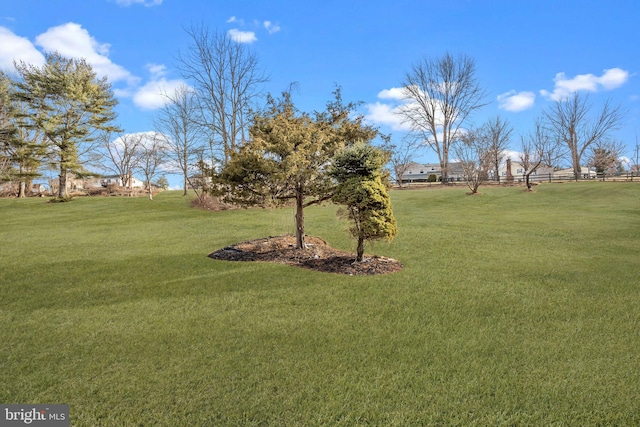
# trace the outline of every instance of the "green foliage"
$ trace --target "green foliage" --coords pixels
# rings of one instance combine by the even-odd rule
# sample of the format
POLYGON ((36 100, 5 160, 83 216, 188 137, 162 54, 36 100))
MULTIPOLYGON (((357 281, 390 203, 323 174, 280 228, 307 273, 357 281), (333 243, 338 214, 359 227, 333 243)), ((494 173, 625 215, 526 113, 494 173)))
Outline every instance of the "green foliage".
POLYGON ((376 240, 383 239, 392 240, 397 234, 397 226, 393 214, 391 202, 386 188, 379 177, 371 179, 349 178, 338 186, 332 199, 337 204, 345 205, 344 216, 353 222, 350 232, 354 238, 362 238, 366 240, 376 240))
POLYGON ((436 174, 430 174, 428 177, 427 182, 437 182, 438 178, 436 174))
POLYGON ((231 162, 221 171, 220 180, 228 186, 224 189, 224 194, 231 202, 246 205, 265 205, 282 204, 300 196, 301 190, 306 198, 313 198, 305 202, 307 206, 319 200, 325 200, 335 184, 324 170, 339 149, 357 140, 372 139, 378 131, 362 124, 362 118, 351 119, 350 115, 354 108, 354 104, 343 105, 338 90, 335 101, 328 104, 327 111, 311 115, 297 110, 289 93, 284 92, 281 99, 268 98, 268 109, 255 115, 250 131, 250 138, 239 151, 231 154, 231 162))
POLYGON ((372 179, 382 176, 384 166, 388 160, 388 153, 378 148, 366 143, 358 142, 343 149, 337 154, 331 169, 331 176, 340 183, 354 177, 365 179, 372 179))
POLYGON ((93 142, 97 130, 118 131, 117 127, 112 124, 116 116, 113 109, 117 103, 106 77, 98 79, 91 66, 83 59, 65 58, 58 53, 46 54, 46 62, 41 68, 23 63, 15 65, 20 78, 15 85, 16 89, 12 94, 12 99, 25 107, 17 116, 19 120, 19 127, 39 132, 44 136, 45 142, 57 156, 55 163, 60 171, 59 197, 66 197, 66 178, 68 173, 83 172, 80 157, 80 145, 93 142))
POLYGON ((169 183, 166 177, 164 175, 160 177, 157 182, 158 186, 164 190, 165 190, 169 187, 169 183))
POLYGON ((19 117, 26 109, 25 105, 12 99, 15 91, 16 83, 8 74, 0 72, 0 155, 10 167, 0 169, 1 179, 20 183, 18 197, 25 197, 25 183, 39 176, 39 168, 46 153, 46 148, 42 140, 42 133, 38 131, 32 131, 19 125, 19 117))
POLYGON ((267 109, 255 115, 250 130, 250 139, 238 151, 231 154, 231 159, 219 175, 221 185, 219 195, 229 202, 246 206, 270 206, 286 204, 295 201, 296 209, 298 248, 304 245, 304 208, 328 200, 336 184, 327 172, 328 166, 339 149, 356 141, 373 139, 377 133, 376 129, 363 124, 363 117, 351 118, 355 104, 343 104, 339 88, 334 92, 335 100, 328 103, 326 111, 311 115, 297 110, 289 93, 283 93, 281 100, 269 97, 267 109))
POLYGON ((387 153, 366 143, 357 143, 343 149, 337 153, 330 175, 337 180, 338 184, 332 198, 332 202, 346 206, 338 214, 351 221, 352 225, 349 230, 351 236, 358 240, 357 261, 362 261, 364 252, 364 242, 383 239, 392 240, 396 235, 398 231, 387 189, 382 180, 382 170, 388 159, 387 153))

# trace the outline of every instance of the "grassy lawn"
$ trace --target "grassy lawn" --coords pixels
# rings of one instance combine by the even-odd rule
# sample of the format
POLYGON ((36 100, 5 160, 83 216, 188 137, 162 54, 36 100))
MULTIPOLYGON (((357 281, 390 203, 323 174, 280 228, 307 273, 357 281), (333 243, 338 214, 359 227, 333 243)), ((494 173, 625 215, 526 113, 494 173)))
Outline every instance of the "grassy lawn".
MULTIPOLYGON (((187 200, 174 191, 159 195, 152 201, 142 198, 81 198, 65 204, 46 204, 42 199, 0 200, 0 403, 69 403, 72 426, 365 425, 403 426, 412 425, 640 425, 640 183, 591 183, 543 184, 532 195, 515 188, 482 188, 483 196, 467 197, 463 188, 391 192, 400 233, 392 243, 378 243, 366 251, 402 260, 406 269, 392 275, 360 277, 313 272, 277 264, 216 262, 205 255, 227 244, 294 231, 293 210, 253 210, 213 213, 191 209, 187 200)), ((331 205, 307 210, 307 233, 321 237, 339 249, 356 250, 331 205)))

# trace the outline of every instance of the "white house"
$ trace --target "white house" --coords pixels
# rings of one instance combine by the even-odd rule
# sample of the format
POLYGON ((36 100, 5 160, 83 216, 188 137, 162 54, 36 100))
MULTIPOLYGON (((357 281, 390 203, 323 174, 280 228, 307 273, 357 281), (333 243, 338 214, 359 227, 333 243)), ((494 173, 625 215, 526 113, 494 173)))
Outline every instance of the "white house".
MULTIPOLYGON (((402 183, 423 182, 429 182, 429 176, 434 175, 436 180, 432 179, 434 181, 439 182, 441 179, 442 173, 440 164, 422 164, 414 162, 410 162, 402 176, 402 183)), ((460 163, 452 162, 449 165, 449 170, 448 177, 450 181, 461 181, 464 175, 460 163)))
MULTIPOLYGON (((540 167, 530 175, 532 181, 555 180, 569 180, 574 179, 574 173, 573 168, 558 169, 544 166, 546 167, 540 167)), ((520 162, 508 159, 506 163, 499 169, 500 179, 501 181, 505 181, 510 174, 516 182, 524 180, 525 168, 520 162), (509 175, 509 168, 511 172, 509 175)), ((581 166, 581 179, 592 179, 597 177, 596 171, 585 166, 581 166)))
MULTIPOLYGON (((500 182, 506 181, 509 175, 509 168, 511 171, 511 175, 515 181, 522 181, 526 172, 525 167, 519 162, 508 159, 499 169, 500 182)), ((552 179, 555 172, 554 168, 540 166, 529 177, 534 181, 541 180, 547 178, 551 175, 552 179)))
MULTIPOLYGON (((111 185, 115 185, 119 187, 124 187, 122 180, 119 175, 113 175, 109 176, 102 176, 95 182, 99 182, 99 186, 106 187, 111 185)), ((130 176, 131 183, 127 183, 127 187, 132 188, 144 188, 145 186, 143 181, 133 176, 130 176)))
MULTIPOLYGON (((110 175, 108 176, 103 176, 89 177, 81 179, 76 179, 73 188, 82 189, 89 189, 104 188, 111 186, 123 187, 121 179, 119 175, 110 175)), ((132 183, 131 188, 140 189, 145 188, 144 181, 132 176, 131 179, 132 183)))
MULTIPOLYGON (((554 176, 558 179, 563 178, 570 179, 574 179, 574 172, 573 168, 568 168, 564 169, 558 170, 554 172, 554 176)), ((596 171, 585 166, 580 166, 580 172, 582 176, 579 178, 584 179, 593 179, 597 177, 596 171)))

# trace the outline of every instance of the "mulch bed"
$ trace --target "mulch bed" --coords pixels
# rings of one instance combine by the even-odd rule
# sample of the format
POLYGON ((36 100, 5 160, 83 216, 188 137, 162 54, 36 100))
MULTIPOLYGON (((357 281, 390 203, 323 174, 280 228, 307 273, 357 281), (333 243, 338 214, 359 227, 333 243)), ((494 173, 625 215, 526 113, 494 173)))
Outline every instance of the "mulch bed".
POLYGON ((288 235, 257 239, 227 246, 209 254, 212 259, 231 261, 253 261, 272 262, 295 266, 317 271, 353 275, 371 275, 391 273, 402 270, 403 266, 399 261, 389 258, 378 256, 365 257, 362 262, 355 262, 355 254, 334 249, 323 240, 317 237, 305 236, 306 249, 296 249, 296 236, 288 235))

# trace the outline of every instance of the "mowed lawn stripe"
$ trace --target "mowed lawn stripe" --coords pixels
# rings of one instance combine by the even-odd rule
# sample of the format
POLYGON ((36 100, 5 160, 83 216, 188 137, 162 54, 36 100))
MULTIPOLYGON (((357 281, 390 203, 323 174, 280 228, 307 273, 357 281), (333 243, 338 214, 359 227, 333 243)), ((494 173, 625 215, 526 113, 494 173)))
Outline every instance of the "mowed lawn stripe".
MULTIPOLYGON (((517 187, 481 188, 482 196, 467 197, 461 188, 391 191, 400 234, 394 241, 367 247, 366 253, 392 257, 405 263, 404 271, 389 275, 358 277, 320 273, 276 264, 221 262, 206 257, 210 252, 238 241, 294 232, 293 209, 208 212, 190 208, 188 200, 171 191, 153 199, 86 198, 63 204, 45 204, 42 199, 0 200, 0 343, 0 402, 71 404, 72 425, 637 425, 640 421, 640 252, 640 188, 637 183, 584 183, 539 185, 531 195, 517 187)), ((356 250, 331 205, 307 209, 307 232, 342 250, 356 250)))

